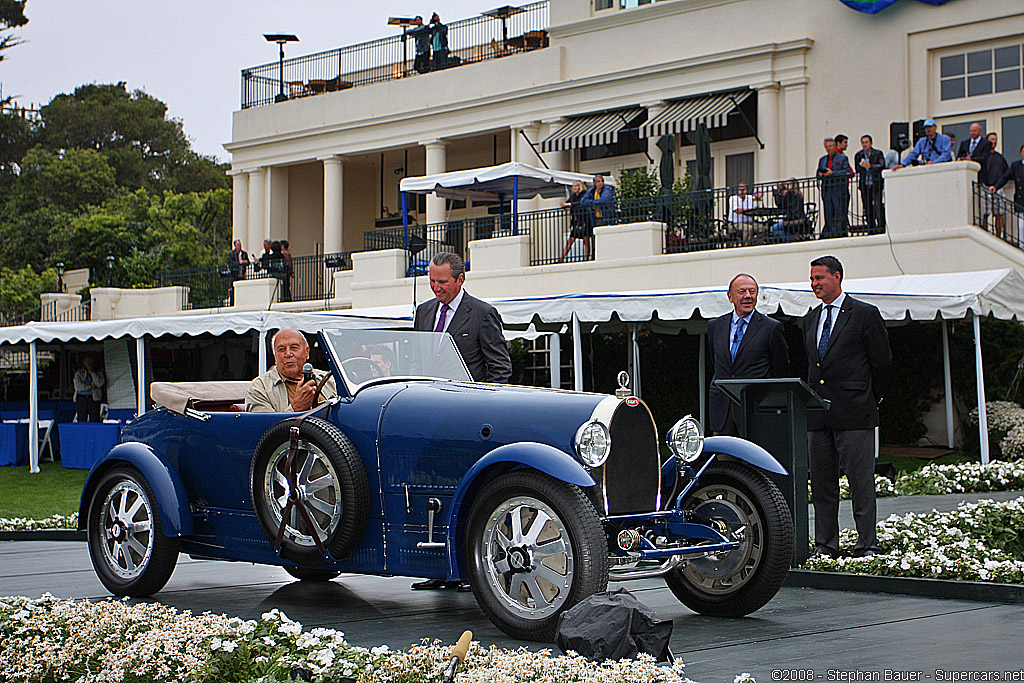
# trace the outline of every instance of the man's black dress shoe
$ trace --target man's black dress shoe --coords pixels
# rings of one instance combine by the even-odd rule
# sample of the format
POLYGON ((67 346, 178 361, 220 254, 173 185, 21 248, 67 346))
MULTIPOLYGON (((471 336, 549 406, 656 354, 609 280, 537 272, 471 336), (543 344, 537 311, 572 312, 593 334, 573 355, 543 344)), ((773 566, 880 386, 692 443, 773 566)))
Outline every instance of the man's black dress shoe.
POLYGON ((435 579, 429 579, 411 584, 411 589, 416 590, 438 590, 446 588, 447 582, 441 579, 435 579))

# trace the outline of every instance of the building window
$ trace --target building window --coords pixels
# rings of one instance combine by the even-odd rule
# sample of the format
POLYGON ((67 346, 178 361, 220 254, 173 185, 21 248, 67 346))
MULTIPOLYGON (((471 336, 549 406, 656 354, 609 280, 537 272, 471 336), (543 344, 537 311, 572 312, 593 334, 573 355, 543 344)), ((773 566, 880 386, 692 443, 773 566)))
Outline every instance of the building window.
POLYGON ((972 51, 944 56, 940 60, 940 96, 942 100, 949 100, 1022 90, 1022 44, 1015 44, 998 48, 972 51))
POLYGON ((598 11, 612 8, 614 4, 614 0, 595 0, 595 10, 599 10, 598 11))

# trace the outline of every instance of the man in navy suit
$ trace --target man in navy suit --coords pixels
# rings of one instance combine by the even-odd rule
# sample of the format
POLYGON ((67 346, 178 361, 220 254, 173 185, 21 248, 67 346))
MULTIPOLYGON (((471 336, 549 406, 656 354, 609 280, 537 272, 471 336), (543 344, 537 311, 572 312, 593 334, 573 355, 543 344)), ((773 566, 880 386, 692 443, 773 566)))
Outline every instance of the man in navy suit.
POLYGON ((784 336, 782 323, 755 311, 758 293, 758 285, 752 276, 742 273, 735 276, 729 286, 728 297, 735 310, 708 322, 708 329, 714 370, 709 395, 709 427, 714 433, 735 436, 741 436, 734 414, 733 402, 714 382, 721 379, 750 379, 789 376, 789 350, 784 336))
POLYGON ((876 307, 849 297, 842 291, 843 267, 834 256, 824 256, 811 261, 811 289, 822 303, 803 318, 804 342, 808 360, 808 384, 822 397, 830 401, 830 410, 809 412, 807 416, 809 470, 815 517, 815 549, 811 555, 837 557, 839 553, 839 470, 841 466, 849 478, 853 502, 853 513, 858 535, 854 557, 872 556, 877 553, 874 471, 874 429, 878 424, 878 405, 891 377, 892 362, 887 333, 880 312, 876 307))
POLYGON ((820 181, 822 202, 824 206, 825 225, 821 237, 846 237, 849 232, 848 208, 850 199, 849 182, 853 172, 847 156, 838 149, 835 138, 824 138, 825 155, 820 158, 816 174, 820 181))
POLYGON ((420 305, 415 312, 414 329, 423 331, 446 332, 451 335, 473 379, 479 382, 505 383, 510 379, 512 370, 509 352, 503 335, 501 317, 493 306, 470 295, 462 289, 465 279, 465 264, 456 253, 441 252, 432 257, 429 268, 429 282, 435 298, 420 305))

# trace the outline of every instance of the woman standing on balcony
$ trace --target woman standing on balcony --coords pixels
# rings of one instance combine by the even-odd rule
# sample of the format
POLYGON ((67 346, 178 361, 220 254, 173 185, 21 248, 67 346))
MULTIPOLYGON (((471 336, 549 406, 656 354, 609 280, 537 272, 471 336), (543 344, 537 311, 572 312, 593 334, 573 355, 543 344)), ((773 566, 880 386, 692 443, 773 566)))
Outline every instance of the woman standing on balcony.
POLYGON ((573 182, 570 194, 567 200, 561 202, 561 206, 570 208, 570 234, 559 260, 564 261, 576 239, 582 239, 584 244, 585 258, 589 261, 592 249, 593 228, 586 213, 582 208, 581 202, 587 191, 585 184, 578 180, 573 182))

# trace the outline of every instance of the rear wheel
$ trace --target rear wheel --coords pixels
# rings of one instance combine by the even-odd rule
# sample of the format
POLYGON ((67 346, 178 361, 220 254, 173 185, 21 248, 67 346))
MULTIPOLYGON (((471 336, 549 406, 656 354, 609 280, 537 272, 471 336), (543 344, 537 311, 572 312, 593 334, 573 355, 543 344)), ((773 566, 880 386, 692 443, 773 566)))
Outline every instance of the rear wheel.
POLYGON ((666 575, 666 582, 676 597, 693 611, 708 615, 733 617, 746 615, 760 608, 776 594, 786 577, 793 550, 793 526, 791 514, 779 489, 762 473, 741 463, 713 463, 702 477, 698 488, 685 502, 684 507, 716 522, 725 535, 741 541, 740 546, 731 551, 694 559, 666 575))
POLYGON ((592 504, 578 487, 554 480, 535 472, 522 471, 503 475, 484 487, 473 506, 468 525, 467 561, 472 588, 479 605, 498 628, 512 637, 528 640, 549 641, 553 639, 559 615, 586 597, 606 589, 608 578, 608 548, 601 522, 592 504))
POLYGON ((156 499, 148 483, 139 471, 133 467, 123 465, 115 468, 104 475, 94 490, 89 507, 87 524, 88 542, 91 561, 100 580, 111 593, 121 596, 144 597, 159 591, 169 579, 176 565, 180 539, 167 537, 163 533, 156 499))

